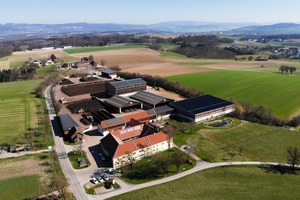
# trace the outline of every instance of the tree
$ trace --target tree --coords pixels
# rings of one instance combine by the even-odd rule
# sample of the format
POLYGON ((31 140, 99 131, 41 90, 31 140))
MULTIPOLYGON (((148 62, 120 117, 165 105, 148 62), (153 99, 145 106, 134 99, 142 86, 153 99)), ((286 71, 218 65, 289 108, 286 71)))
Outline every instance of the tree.
POLYGON ((59 194, 61 198, 65 200, 66 198, 68 183, 66 179, 61 175, 62 176, 56 176, 54 180, 52 182, 51 186, 53 190, 58 191, 59 194))
POLYGON ((107 62, 105 59, 102 59, 100 62, 101 65, 104 66, 108 63, 107 62))
POLYGON ((283 73, 285 70, 286 66, 285 65, 281 65, 279 68, 279 70, 283 73))
POLYGON ((170 150, 172 146, 173 140, 173 138, 175 134, 174 126, 170 123, 168 123, 167 127, 166 132, 168 136, 167 142, 168 144, 168 157, 169 159, 170 150))
POLYGON ((132 152, 126 152, 127 161, 128 161, 132 174, 134 173, 134 166, 135 160, 134 156, 132 152))
POLYGON ((296 68, 295 67, 291 67, 289 68, 290 74, 291 74, 296 71, 296 68))
POLYGON ((93 55, 89 55, 88 60, 90 61, 94 61, 94 56, 93 55))
POLYGON ((255 58, 253 56, 248 56, 248 61, 251 61, 255 58))
POLYGON ((24 132, 24 137, 29 144, 32 149, 33 149, 33 145, 34 131, 31 129, 29 129, 29 131, 25 133, 24 132))
POLYGON ((188 153, 187 156, 188 154, 188 159, 190 159, 190 153, 193 153, 197 147, 197 143, 199 143, 195 140, 193 140, 189 138, 186 143, 187 147, 186 149, 188 153))
POLYGON ((159 156, 156 156, 154 160, 155 164, 155 165, 160 172, 161 172, 164 177, 165 175, 168 171, 169 170, 170 162, 168 158, 167 157, 158 155, 159 156))
POLYGON ((183 153, 179 151, 175 151, 171 156, 171 161, 176 167, 176 171, 178 174, 180 166, 185 163, 186 160, 183 153))
POLYGON ((292 165, 292 168, 295 169, 295 165, 298 165, 300 156, 300 154, 297 147, 291 148, 293 147, 289 147, 287 151, 288 154, 288 158, 287 162, 292 165))

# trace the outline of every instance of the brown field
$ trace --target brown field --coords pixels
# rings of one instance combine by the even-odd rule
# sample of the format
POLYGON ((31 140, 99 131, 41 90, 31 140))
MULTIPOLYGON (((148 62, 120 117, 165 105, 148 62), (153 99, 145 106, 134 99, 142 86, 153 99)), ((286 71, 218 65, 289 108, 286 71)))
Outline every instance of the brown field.
POLYGON ((31 157, 24 160, 23 159, 19 160, 9 159, 4 162, 2 161, 0 164, 1 168, 0 173, 0 180, 10 179, 11 178, 23 176, 34 175, 42 175, 44 170, 45 170, 45 167, 42 166, 41 163, 32 157, 31 157))
POLYGON ((107 62, 107 66, 118 64, 123 71, 163 76, 168 76, 181 74, 188 73, 209 71, 214 70, 218 70, 222 69, 229 70, 251 69, 258 68, 262 65, 269 65, 274 66, 282 64, 296 64, 289 61, 277 61, 271 60, 263 62, 252 61, 250 62, 244 62, 231 60, 211 59, 170 58, 166 58, 161 56, 158 52, 148 49, 120 49, 122 50, 117 50, 101 51, 84 53, 72 54, 78 57, 93 55, 98 63, 104 58, 107 62), (181 62, 216 62, 216 64, 203 65, 198 67, 194 67, 177 64, 181 62))

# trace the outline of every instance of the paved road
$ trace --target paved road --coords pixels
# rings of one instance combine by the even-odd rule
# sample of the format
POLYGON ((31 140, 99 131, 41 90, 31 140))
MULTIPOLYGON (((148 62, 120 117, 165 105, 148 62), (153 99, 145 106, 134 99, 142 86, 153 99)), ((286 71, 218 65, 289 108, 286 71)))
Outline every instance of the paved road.
MULTIPOLYGON (((88 200, 88 198, 83 188, 77 178, 76 174, 75 174, 72 166, 67 156, 64 145, 63 138, 57 135, 58 131, 59 130, 55 130, 56 126, 52 126, 52 130, 55 144, 54 148, 57 153, 59 156, 60 164, 65 176, 67 179, 70 185, 70 187, 77 200, 88 200)), ((49 118, 52 124, 56 122, 54 121, 58 119, 57 118, 53 105, 50 94, 50 90, 51 86, 47 87, 45 91, 45 95, 46 103, 49 115, 49 118)))

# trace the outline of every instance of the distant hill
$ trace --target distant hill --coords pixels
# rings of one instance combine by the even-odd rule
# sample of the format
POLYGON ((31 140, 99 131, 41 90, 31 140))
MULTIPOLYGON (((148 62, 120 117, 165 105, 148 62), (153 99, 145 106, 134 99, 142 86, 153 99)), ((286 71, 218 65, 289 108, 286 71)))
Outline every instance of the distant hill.
POLYGON ((128 33, 133 32, 147 33, 154 32, 159 32, 178 33, 182 34, 187 33, 214 33, 224 31, 226 31, 248 25, 250 24, 234 23, 212 23, 208 22, 186 21, 172 21, 170 22, 166 22, 154 24, 147 25, 141 24, 126 24, 104 23, 77 23, 55 24, 18 24, 16 23, 0 24, 0 39, 14 38, 23 37, 27 37, 25 38, 44 36, 44 37, 51 36, 69 36, 75 34, 98 34, 110 32, 128 33))
POLYGON ((282 23, 271 25, 259 25, 251 23, 221 23, 209 22, 187 21, 172 21, 168 22, 147 25, 143 24, 126 24, 104 23, 77 23, 55 24, 21 24, 16 23, 0 24, 0 40, 24 38, 51 37, 60 37, 76 35, 95 35, 111 33, 124 34, 130 34, 161 33, 186 34, 194 34, 198 33, 205 34, 213 34, 222 32, 230 34, 300 34, 300 24, 288 23, 282 23))
POLYGON ((290 23, 280 23, 276 24, 270 25, 250 26, 242 27, 234 29, 228 32, 228 33, 241 34, 263 34, 267 35, 282 34, 300 34, 300 24, 290 23))

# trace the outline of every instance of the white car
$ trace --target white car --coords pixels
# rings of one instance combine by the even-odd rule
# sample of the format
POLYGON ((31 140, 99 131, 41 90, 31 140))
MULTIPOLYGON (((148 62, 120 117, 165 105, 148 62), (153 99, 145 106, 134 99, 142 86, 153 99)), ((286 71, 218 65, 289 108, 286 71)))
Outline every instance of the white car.
POLYGON ((100 176, 99 175, 96 179, 101 183, 105 182, 104 181, 102 177, 100 176))
POLYGON ((94 176, 91 180, 92 183, 97 184, 99 183, 97 179, 96 179, 94 176))

